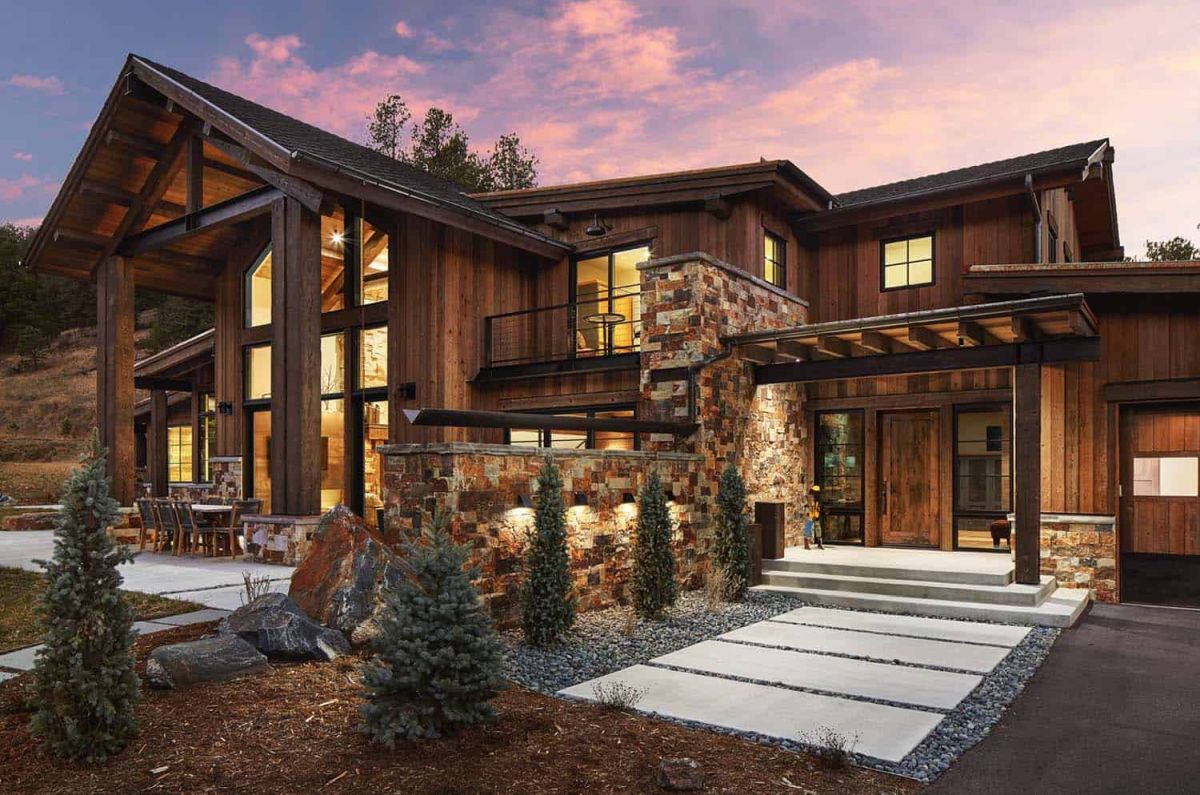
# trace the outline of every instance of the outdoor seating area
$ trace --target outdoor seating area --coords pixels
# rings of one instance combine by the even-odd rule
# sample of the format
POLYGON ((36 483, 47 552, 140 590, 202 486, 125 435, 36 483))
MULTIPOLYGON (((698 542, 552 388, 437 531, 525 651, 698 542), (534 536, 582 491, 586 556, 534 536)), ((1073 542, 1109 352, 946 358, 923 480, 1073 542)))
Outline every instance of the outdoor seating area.
POLYGON ((235 558, 244 554, 249 545, 244 542, 244 517, 256 515, 262 511, 262 499, 239 499, 224 501, 216 499, 198 503, 173 497, 157 498, 146 498, 137 499, 138 514, 142 523, 138 538, 138 547, 144 551, 148 544, 154 552, 168 552, 173 555, 193 555, 235 558))

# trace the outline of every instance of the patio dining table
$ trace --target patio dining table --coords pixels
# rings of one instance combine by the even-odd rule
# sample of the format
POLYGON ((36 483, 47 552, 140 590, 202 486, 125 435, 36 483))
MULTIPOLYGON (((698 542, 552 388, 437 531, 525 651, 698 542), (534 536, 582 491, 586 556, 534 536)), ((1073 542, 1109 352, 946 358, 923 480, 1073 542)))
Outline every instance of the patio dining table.
MULTIPOLYGON (((209 525, 221 527, 227 527, 232 517, 233 505, 205 503, 193 503, 190 507, 199 520, 203 521, 209 525)), ((235 534, 233 541, 234 549, 230 552, 234 557, 241 552, 239 543, 235 534)))

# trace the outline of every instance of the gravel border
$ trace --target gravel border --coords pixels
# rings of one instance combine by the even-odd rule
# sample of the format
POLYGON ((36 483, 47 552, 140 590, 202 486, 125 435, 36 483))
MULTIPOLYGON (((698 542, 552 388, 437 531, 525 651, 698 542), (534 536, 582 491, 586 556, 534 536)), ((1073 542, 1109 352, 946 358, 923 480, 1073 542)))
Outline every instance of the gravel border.
MULTIPOLYGON (((753 623, 760 622, 811 603, 785 593, 751 590, 743 603, 722 606, 720 612, 709 612, 701 592, 685 592, 667 618, 659 622, 638 621, 628 635, 631 609, 616 608, 580 614, 566 640, 545 650, 524 646, 519 630, 503 633, 504 656, 509 678, 522 686, 552 695, 564 688, 638 664, 753 623)), ((856 753, 851 755, 858 765, 927 782, 933 781, 967 750, 985 738, 1042 663, 1060 632, 1058 628, 1030 627, 1030 631, 963 701, 949 711, 924 709, 946 715, 936 728, 898 764, 856 753)), ((662 719, 797 751, 813 751, 805 743, 658 716, 662 719)), ((835 694, 863 701, 875 700, 835 694)))

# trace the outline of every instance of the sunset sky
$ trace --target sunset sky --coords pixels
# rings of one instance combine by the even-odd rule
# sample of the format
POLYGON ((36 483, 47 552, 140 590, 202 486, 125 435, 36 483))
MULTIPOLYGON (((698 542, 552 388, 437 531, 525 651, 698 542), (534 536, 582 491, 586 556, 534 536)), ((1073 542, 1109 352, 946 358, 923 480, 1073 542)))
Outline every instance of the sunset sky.
POLYGON ((432 104, 450 109, 480 147, 511 129, 539 154, 542 184, 777 158, 788 158, 835 193, 1104 136, 1117 148, 1115 172, 1123 241, 1129 254, 1141 253, 1145 239, 1200 236, 1200 2, 1009 2, 990 5, 954 0, 865 2, 726 0, 568 0, 564 2, 384 2, 296 0, 290 3, 144 2, 63 3, 41 0, 6 9, 0 74, 0 219, 36 223, 46 210, 128 52, 134 51, 358 141, 363 139, 364 117, 384 93, 400 93, 418 113, 432 104))

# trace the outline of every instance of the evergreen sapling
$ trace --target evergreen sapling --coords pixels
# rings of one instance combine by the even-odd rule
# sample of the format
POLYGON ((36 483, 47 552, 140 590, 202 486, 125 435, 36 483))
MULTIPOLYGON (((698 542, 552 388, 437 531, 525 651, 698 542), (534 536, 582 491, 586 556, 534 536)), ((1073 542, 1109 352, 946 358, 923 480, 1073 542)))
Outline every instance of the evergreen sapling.
POLYGON ((675 561, 671 545, 672 519, 661 479, 657 472, 651 472, 638 497, 639 513, 634 548, 632 592, 633 605, 640 618, 659 619, 668 607, 674 605, 678 592, 675 571, 675 561))
POLYGON ((575 610, 566 533, 565 508, 562 492, 563 486, 559 470, 548 456, 538 476, 535 503, 536 510, 534 531, 529 543, 525 564, 526 578, 523 589, 523 630, 527 643, 536 646, 545 646, 554 642, 574 624, 575 610))
POLYGON ((736 467, 731 462, 726 466, 719 480, 717 498, 717 518, 713 552, 713 563, 723 571, 722 591, 721 596, 726 601, 741 601, 749 584, 750 552, 746 530, 746 486, 736 467))

